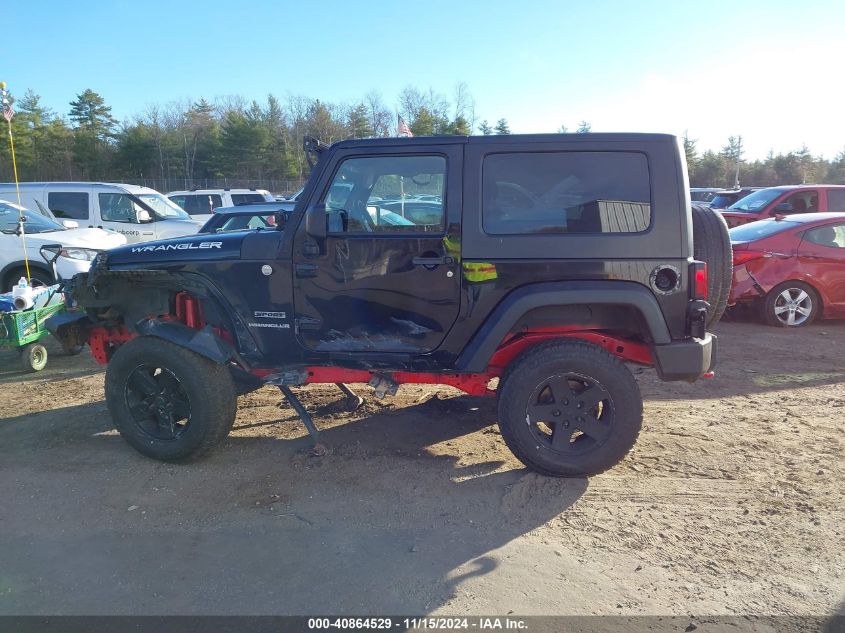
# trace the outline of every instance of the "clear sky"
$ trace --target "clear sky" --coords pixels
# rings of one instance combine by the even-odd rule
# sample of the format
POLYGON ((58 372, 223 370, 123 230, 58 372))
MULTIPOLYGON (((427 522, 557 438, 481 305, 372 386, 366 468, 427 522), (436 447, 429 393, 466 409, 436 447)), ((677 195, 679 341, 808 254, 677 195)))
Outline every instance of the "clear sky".
POLYGON ((354 101, 375 88, 392 107, 400 90, 409 84, 451 96, 457 83, 466 82, 475 100, 478 120, 507 118, 513 132, 552 132, 564 124, 573 130, 582 119, 591 122, 594 131, 663 131, 697 138, 699 148, 720 149, 729 135, 743 135, 748 158, 798 148, 805 143, 813 153, 831 157, 845 149, 845 0, 664 1, 436 0, 393 2, 373 0, 267 1, 115 1, 16 0, 4 6, 3 27, 6 43, 0 77, 16 95, 31 87, 53 110, 66 115, 69 101, 87 87, 102 94, 118 119, 126 118, 151 103, 239 94, 249 99, 300 94, 332 102, 354 101))

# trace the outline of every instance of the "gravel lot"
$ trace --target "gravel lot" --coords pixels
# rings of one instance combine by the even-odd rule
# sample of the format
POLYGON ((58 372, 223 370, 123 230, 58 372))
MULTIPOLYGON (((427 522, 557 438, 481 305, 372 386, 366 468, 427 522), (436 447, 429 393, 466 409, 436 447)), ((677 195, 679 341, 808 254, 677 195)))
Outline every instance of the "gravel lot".
POLYGON ((54 344, 48 369, 39 374, 19 374, 15 352, 0 352, 0 614, 248 614, 381 613, 508 614, 830 614, 841 610, 845 594, 845 322, 824 322, 802 331, 781 331, 747 322, 720 324, 720 362, 716 379, 692 385, 659 383, 651 370, 636 370, 645 396, 645 429, 635 450, 614 470, 589 480, 555 480, 530 474, 510 455, 496 429, 494 401, 463 396, 447 387, 403 387, 396 398, 379 401, 363 386, 367 404, 354 414, 344 413, 336 387, 315 385, 301 391, 332 451, 325 457, 311 457, 305 430, 290 407, 277 408, 278 393, 269 387, 241 398, 236 428, 224 446, 203 461, 187 465, 156 463, 133 452, 112 429, 103 400, 103 372, 87 355, 63 357, 54 344))

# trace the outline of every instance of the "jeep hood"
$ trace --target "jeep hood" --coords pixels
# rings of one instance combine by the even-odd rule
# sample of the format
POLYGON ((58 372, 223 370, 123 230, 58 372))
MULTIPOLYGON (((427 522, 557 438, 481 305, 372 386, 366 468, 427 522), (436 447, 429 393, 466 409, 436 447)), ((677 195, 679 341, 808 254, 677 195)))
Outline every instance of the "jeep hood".
POLYGON ((241 245, 246 233, 221 233, 196 235, 146 242, 135 243, 108 251, 108 266, 131 264, 177 262, 207 260, 228 260, 241 258, 241 245))

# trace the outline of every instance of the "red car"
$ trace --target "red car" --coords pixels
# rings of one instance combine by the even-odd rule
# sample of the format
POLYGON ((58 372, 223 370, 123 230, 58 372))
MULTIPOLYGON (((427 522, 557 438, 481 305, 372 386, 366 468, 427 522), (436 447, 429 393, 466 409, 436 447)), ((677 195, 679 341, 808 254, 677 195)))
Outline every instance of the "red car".
POLYGON ((757 304, 768 324, 783 327, 799 327, 807 325, 817 318, 845 317, 845 213, 810 213, 754 222, 730 229, 733 252, 733 279, 728 305, 747 303, 757 304))
POLYGON ((845 185, 796 185, 765 188, 755 191, 721 211, 729 226, 732 227, 754 221, 782 215, 822 212, 845 212, 845 185))

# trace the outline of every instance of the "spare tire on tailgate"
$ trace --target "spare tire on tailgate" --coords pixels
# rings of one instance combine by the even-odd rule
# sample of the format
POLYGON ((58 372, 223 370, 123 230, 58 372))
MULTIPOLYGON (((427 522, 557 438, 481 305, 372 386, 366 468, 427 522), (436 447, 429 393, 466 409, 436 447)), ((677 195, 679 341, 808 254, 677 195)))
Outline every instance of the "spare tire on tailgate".
POLYGON ((696 260, 706 262, 708 273, 708 295, 707 328, 719 321, 726 308, 732 280, 732 249, 727 224, 722 214, 704 204, 691 204, 693 227, 693 255, 696 260))

